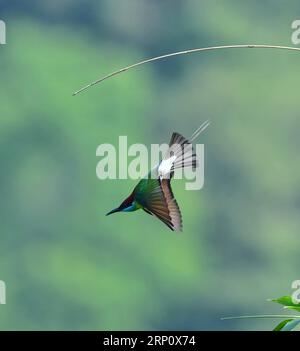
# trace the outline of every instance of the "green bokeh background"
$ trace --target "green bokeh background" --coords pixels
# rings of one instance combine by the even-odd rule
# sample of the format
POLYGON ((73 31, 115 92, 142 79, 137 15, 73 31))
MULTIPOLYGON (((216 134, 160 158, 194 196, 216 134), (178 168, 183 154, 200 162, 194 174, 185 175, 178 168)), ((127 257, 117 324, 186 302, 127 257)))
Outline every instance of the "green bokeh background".
POLYGON ((274 321, 220 321, 221 316, 245 314, 278 313, 278 308, 266 302, 267 298, 291 293, 291 282, 299 277, 300 181, 299 54, 295 52, 266 50, 234 50, 210 52, 175 58, 142 67, 110 80, 76 97, 70 96, 74 90, 104 74, 147 57, 195 47, 247 43, 291 45, 291 22, 300 17, 298 1, 241 1, 151 0, 92 0, 4 1, 0 1, 0 18, 7 24, 7 44, 0 47, 0 179, 0 278, 7 284, 7 305, 0 305, 0 330, 160 330, 241 330, 272 329, 274 321), (118 144, 118 135, 127 135, 129 143, 166 143, 175 130, 188 136, 207 118, 212 124, 200 140, 205 146, 205 187, 200 191, 185 191, 183 181, 174 181, 173 188, 183 213, 184 231, 181 235, 171 232, 163 224, 142 212, 105 217, 105 213, 126 197, 136 182, 132 180, 99 180, 96 176, 96 147, 102 143, 118 144))

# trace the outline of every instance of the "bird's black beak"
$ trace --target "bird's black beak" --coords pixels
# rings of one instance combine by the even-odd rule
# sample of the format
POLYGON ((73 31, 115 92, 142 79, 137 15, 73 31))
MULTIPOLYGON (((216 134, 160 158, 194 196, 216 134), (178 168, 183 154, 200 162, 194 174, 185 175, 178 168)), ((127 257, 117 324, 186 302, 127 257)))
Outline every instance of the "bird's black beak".
POLYGON ((110 215, 114 213, 122 211, 118 208, 116 208, 112 210, 106 214, 106 216, 110 215))

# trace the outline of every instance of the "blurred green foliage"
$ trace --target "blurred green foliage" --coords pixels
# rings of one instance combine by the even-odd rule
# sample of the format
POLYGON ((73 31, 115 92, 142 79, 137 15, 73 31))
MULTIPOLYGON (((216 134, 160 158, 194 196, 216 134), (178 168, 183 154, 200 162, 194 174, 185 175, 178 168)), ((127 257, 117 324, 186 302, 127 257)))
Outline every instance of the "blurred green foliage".
MULTIPOLYGON (((275 319, 280 318, 281 320, 278 324, 278 321, 273 331, 288 331, 299 330, 295 328, 297 328, 300 322, 300 316, 293 314, 281 314, 273 315, 267 314, 269 315, 248 315, 240 316, 226 317, 221 320, 234 320, 238 319, 240 320, 261 319, 275 319)), ((277 303, 284 306, 282 307, 286 310, 290 310, 299 312, 300 310, 299 304, 294 303, 292 296, 287 295, 276 299, 268 299, 268 301, 277 303)))
POLYGON ((219 318, 224 315, 255 314, 264 308, 265 297, 282 294, 299 275, 299 257, 298 248, 300 219, 299 120, 299 54, 291 52, 236 50, 191 55, 145 66, 110 80, 76 97, 70 96, 73 91, 99 76, 148 56, 189 48, 216 44, 261 43, 290 45, 291 23, 297 16, 298 1, 290 1, 288 6, 280 1, 225 2, 207 1, 89 1, 32 1, 24 3, 0 1, 1 16, 7 23, 7 45, 0 47, 1 77, 0 100, 0 194, 0 278, 7 284, 7 305, 0 307, 0 329, 66 329, 165 329, 270 329, 270 321, 253 321, 250 326, 238 320, 224 323, 219 318), (166 143, 175 130, 188 136, 207 118, 213 123, 199 141, 205 143, 205 188, 198 192, 185 191, 183 182, 174 181, 174 191, 183 212, 184 232, 178 235, 171 232, 162 223, 141 212, 104 217, 106 212, 120 203, 136 183, 132 180, 101 181, 96 178, 96 147, 103 142, 118 144, 118 135, 127 135, 130 143, 166 143))

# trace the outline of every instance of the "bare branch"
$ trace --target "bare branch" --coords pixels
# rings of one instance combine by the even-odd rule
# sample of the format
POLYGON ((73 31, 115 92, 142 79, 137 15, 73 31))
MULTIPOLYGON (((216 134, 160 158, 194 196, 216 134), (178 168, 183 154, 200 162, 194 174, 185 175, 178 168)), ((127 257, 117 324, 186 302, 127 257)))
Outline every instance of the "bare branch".
POLYGON ((74 96, 95 85, 105 80, 117 75, 141 65, 159 60, 181 55, 189 54, 197 52, 218 50, 221 49, 236 49, 240 48, 257 49, 275 49, 296 51, 300 51, 300 48, 294 47, 274 45, 254 44, 241 44, 239 45, 233 45, 217 46, 201 48, 192 49, 183 51, 176 52, 155 57, 141 61, 126 67, 122 68, 107 75, 98 79, 91 83, 85 86, 73 93, 73 97, 74 96))
POLYGON ((299 319, 300 317, 299 315, 244 315, 242 316, 225 317, 219 318, 222 320, 226 320, 243 319, 256 319, 269 318, 273 319, 274 318, 284 318, 295 319, 299 319))

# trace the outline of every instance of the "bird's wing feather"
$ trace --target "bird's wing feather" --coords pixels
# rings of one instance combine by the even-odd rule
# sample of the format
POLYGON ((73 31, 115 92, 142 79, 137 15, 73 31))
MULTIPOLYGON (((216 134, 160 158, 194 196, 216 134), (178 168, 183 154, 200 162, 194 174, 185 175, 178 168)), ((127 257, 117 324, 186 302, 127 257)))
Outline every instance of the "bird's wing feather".
POLYGON ((138 189, 136 189, 135 194, 136 201, 140 203, 147 212, 153 214, 169 227, 172 230, 179 230, 177 219, 173 224, 173 220, 174 206, 176 206, 173 201, 168 201, 164 192, 161 184, 160 179, 145 178, 140 181, 138 185, 138 189))
POLYGON ((150 215, 153 215, 151 212, 144 207, 143 206, 143 210, 150 215))
POLYGON ((181 231, 182 229, 182 217, 180 209, 176 200, 174 197, 171 187, 170 183, 170 179, 162 179, 161 182, 161 187, 163 191, 168 207, 169 211, 169 216, 170 214, 172 224, 175 231, 181 231))

